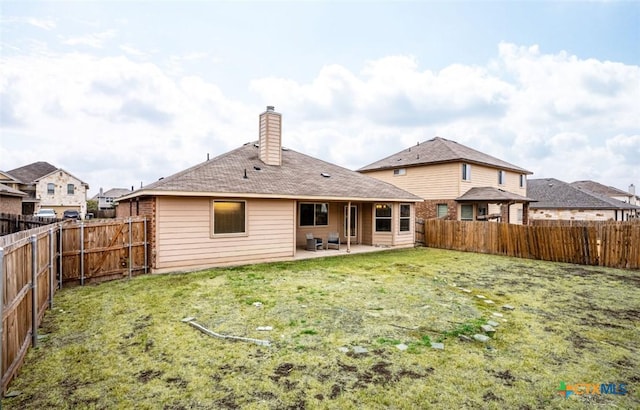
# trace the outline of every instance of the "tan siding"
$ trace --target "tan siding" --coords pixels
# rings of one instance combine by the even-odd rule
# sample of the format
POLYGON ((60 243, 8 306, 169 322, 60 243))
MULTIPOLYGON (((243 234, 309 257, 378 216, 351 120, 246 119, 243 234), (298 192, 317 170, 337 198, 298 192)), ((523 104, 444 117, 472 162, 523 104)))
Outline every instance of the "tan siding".
POLYGON ((247 235, 239 236, 225 236, 211 237, 211 198, 158 198, 157 211, 157 272, 174 269, 187 270, 210 266, 218 266, 259 262, 294 256, 294 252, 292 231, 294 212, 291 200, 248 200, 246 205, 247 213, 247 235))
POLYGON ((519 187, 519 174, 512 171, 505 171, 505 185, 498 185, 498 169, 475 164, 471 164, 471 181, 462 181, 462 162, 451 163, 428 165, 417 167, 407 167, 405 175, 394 176, 393 170, 385 170, 364 173, 367 175, 395 185, 427 200, 455 199, 474 187, 497 187, 526 197, 526 182, 523 188, 519 187))
POLYGON ((401 176, 393 176, 393 170, 386 170, 365 173, 370 176, 397 186, 423 198, 428 199, 453 198, 458 196, 459 188, 458 187, 461 175, 460 164, 456 163, 448 163, 419 167, 412 167, 406 168, 406 174, 401 176))

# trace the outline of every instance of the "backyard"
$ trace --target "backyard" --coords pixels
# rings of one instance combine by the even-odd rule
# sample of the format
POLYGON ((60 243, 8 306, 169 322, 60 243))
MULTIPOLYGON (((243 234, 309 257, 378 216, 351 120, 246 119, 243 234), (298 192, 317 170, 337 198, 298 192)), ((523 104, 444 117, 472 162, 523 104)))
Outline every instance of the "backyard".
POLYGON ((640 271, 573 265, 425 248, 412 249, 211 270, 186 274, 148 275, 93 286, 66 288, 56 293, 53 310, 46 313, 38 346, 30 351, 19 376, 10 385, 2 404, 6 409, 17 408, 265 409, 488 408, 639 408, 640 271), (211 337, 184 320, 188 318, 218 334, 256 339, 258 343, 211 337), (577 392, 565 399, 560 386, 573 386, 577 392), (594 395, 593 386, 603 384, 612 388, 594 395), (493 336, 486 343, 473 338, 478 334, 493 336), (490 321, 496 333, 480 329, 490 321))

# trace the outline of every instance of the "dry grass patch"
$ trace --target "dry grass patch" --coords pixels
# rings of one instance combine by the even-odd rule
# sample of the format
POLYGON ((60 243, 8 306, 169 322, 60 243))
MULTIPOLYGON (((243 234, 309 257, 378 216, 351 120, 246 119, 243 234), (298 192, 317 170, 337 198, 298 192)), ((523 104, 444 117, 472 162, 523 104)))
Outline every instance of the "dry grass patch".
POLYGON ((55 309, 47 314, 41 332, 51 335, 29 354, 21 375, 9 388, 22 394, 2 401, 4 408, 215 408, 226 409, 341 408, 581 408, 585 406, 630 408, 639 406, 638 382, 640 298, 639 273, 430 249, 417 249, 213 270, 189 274, 157 275, 81 288, 65 289, 56 295, 55 309), (572 383, 626 383, 630 394, 564 399, 555 394, 561 381, 572 383), (271 347, 213 338, 180 321, 186 317, 195 317, 197 322, 217 333, 270 340, 271 347), (473 335, 488 319, 500 322, 496 335, 488 344, 460 341, 460 335, 473 335), (431 349, 431 342, 444 342, 445 351, 431 349), (479 293, 496 302, 492 306, 475 296, 479 293), (367 354, 354 354, 355 345, 368 349, 367 354), (515 311, 500 311, 502 304, 514 305, 515 311), (405 352, 395 348, 401 342, 409 347, 405 352), (273 331, 258 331, 261 326, 273 326, 273 331), (505 323, 491 313, 503 312, 505 323))

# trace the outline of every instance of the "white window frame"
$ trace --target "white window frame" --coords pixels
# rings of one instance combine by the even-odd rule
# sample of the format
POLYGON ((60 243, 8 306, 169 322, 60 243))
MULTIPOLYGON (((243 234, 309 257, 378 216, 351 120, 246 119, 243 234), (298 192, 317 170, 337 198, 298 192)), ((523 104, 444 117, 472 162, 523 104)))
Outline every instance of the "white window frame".
POLYGON ((463 221, 473 221, 473 205, 471 204, 462 204, 460 210, 460 220, 463 221), (465 207, 470 207, 471 209, 471 217, 469 218, 463 218, 463 208, 467 208, 465 207))
POLYGON ((436 217, 439 218, 444 218, 448 216, 449 214, 448 204, 444 203, 439 203, 437 204, 436 205, 436 217), (445 207, 445 211, 444 215, 440 215, 440 207, 443 206, 445 207))
POLYGON ((374 206, 374 213, 373 211, 374 219, 374 231, 377 233, 389 233, 393 232, 393 204, 389 203, 376 203, 374 206), (378 216, 376 212, 380 209, 378 205, 390 207, 389 208, 391 212, 389 216, 378 216), (389 220, 389 230, 378 230, 378 220, 389 220))
POLYGON ((406 168, 398 168, 393 170, 393 175, 396 176, 402 176, 406 175, 406 168))
POLYGON ((47 183, 47 194, 50 195, 55 195, 55 184, 53 183, 47 183), (50 188, 51 186, 51 190, 50 188))
POLYGON ((399 228, 398 226, 399 233, 407 233, 411 232, 411 219, 412 215, 411 208, 411 204, 407 203, 401 203, 399 206, 399 228), (402 216, 402 211, 403 207, 408 207, 409 212, 409 216, 402 216), (402 221, 404 220, 408 220, 408 228, 405 230, 402 229, 402 221))
POLYGON ((462 180, 465 181, 471 181, 471 165, 467 163, 463 163, 461 169, 462 167, 462 180))
POLYGON ((75 185, 73 184, 67 184, 67 195, 74 195, 75 193, 75 185), (71 188, 71 192, 69 192, 70 190, 71 188))
POLYGON ((503 170, 498 170, 498 185, 505 185, 506 177, 506 172, 503 170))
POLYGON ((519 186, 520 188, 524 188, 525 186, 525 182, 526 178, 524 174, 520 174, 519 179, 519 186))
POLYGON ((248 210, 247 201, 243 200, 227 199, 217 199, 211 201, 211 237, 223 237, 244 236, 248 236, 248 221, 247 214, 248 210), (244 207, 244 219, 243 223, 244 227, 244 231, 240 232, 235 232, 215 233, 215 203, 242 203, 244 207))

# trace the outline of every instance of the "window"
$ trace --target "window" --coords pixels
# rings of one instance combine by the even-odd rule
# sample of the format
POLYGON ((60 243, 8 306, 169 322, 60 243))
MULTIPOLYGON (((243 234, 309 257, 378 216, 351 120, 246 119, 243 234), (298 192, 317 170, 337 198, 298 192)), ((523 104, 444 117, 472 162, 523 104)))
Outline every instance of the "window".
POLYGON ((444 218, 448 216, 448 205, 446 204, 437 204, 437 218, 444 218))
POLYGON ((404 168, 400 168, 398 169, 394 169, 393 173, 395 177, 396 176, 399 176, 406 175, 406 169, 404 168))
POLYGON ((470 181, 471 179, 471 165, 469 164, 463 163, 462 166, 462 180, 466 181, 470 181))
POLYGON ((51 183, 48 183, 47 186, 47 194, 51 195, 55 194, 55 184, 51 183))
POLYGON ((517 209, 517 220, 518 222, 522 222, 523 220, 523 210, 524 209, 521 208, 517 209))
POLYGON ((392 219, 392 208, 390 204, 375 204, 375 232, 391 232, 392 219))
POLYGON ((246 215, 245 211, 246 207, 246 203, 243 201, 213 201, 213 235, 224 234, 229 234, 246 233, 246 222, 245 224, 246 215))
POLYGON ((407 232, 411 230, 410 228, 411 214, 411 208, 410 204, 400 204, 400 232, 407 232))
POLYGON ((75 193, 75 189, 74 184, 67 184, 67 194, 69 195, 73 195, 75 193))
POLYGON ((461 205, 461 220, 465 221, 469 221, 473 220, 473 205, 461 205))
POLYGON ((300 226, 328 226, 328 203, 301 203, 300 206, 300 226))
POLYGON ((520 174, 519 179, 519 186, 520 188, 524 188, 525 186, 525 176, 524 174, 520 174))
POLYGON ((501 170, 499 170, 498 173, 498 184, 500 185, 504 185, 505 183, 505 171, 501 170))

